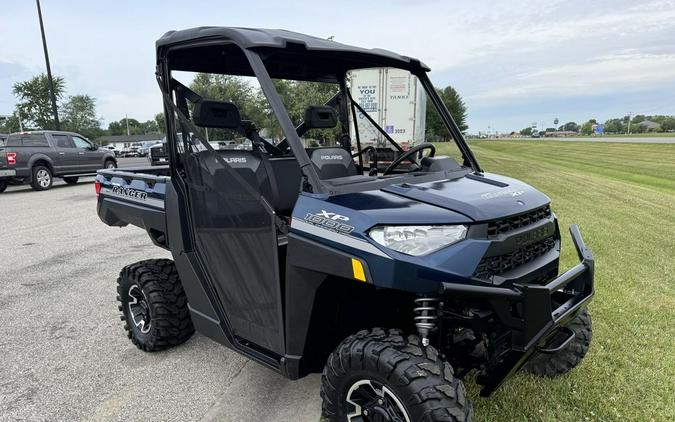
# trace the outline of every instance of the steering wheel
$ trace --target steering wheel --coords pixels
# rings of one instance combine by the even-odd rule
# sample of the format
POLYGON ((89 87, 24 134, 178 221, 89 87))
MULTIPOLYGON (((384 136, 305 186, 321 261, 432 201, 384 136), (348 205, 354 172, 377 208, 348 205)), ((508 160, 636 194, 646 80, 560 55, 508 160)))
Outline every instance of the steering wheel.
POLYGON ((429 157, 434 157, 436 149, 434 145, 430 143, 423 143, 409 149, 409 150, 403 153, 390 164, 383 172, 383 176, 386 175, 391 174, 395 168, 399 166, 403 161, 410 159, 414 163, 420 165, 413 159, 411 159, 413 155, 422 151, 426 149, 430 149, 429 157))

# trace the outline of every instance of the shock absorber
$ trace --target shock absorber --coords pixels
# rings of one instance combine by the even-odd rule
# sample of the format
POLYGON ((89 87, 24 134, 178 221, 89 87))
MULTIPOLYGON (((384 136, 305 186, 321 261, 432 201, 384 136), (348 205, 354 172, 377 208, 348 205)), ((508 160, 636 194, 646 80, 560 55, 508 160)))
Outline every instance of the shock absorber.
POLYGON ((414 300, 415 304, 413 311, 415 315, 414 319, 417 330, 422 342, 423 346, 429 346, 429 334, 436 329, 436 324, 438 317, 438 306, 439 298, 423 297, 414 300))

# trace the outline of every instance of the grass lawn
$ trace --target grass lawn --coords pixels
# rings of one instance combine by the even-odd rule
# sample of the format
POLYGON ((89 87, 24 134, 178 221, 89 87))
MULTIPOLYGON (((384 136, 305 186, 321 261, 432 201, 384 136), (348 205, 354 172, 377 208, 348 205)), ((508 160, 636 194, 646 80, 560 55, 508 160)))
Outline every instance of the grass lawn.
POLYGON ((473 400, 477 421, 583 421, 588 420, 675 421, 675 144, 640 144, 584 143, 527 140, 523 141, 472 141, 471 145, 484 171, 511 176, 529 183, 549 195, 563 231, 562 271, 578 262, 566 228, 572 223, 579 224, 588 246, 593 250, 596 260, 596 295, 589 308, 593 318, 594 335, 590 351, 582 364, 569 374, 554 380, 537 378, 523 374, 511 378, 489 399, 478 397, 478 388, 470 378, 466 383, 473 400))

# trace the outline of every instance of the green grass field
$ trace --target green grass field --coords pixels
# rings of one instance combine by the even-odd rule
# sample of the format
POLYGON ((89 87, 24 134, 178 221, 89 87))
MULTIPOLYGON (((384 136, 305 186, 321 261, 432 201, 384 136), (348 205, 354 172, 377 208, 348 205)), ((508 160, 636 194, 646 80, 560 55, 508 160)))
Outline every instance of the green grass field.
POLYGON ((590 307, 594 325, 594 335, 590 351, 581 365, 569 374, 558 379, 540 379, 523 374, 511 378, 490 399, 479 398, 477 387, 470 378, 466 383, 473 400, 477 421, 610 421, 617 420, 640 421, 675 421, 675 144, 640 144, 582 143, 527 140, 523 141, 473 141, 471 145, 484 171, 516 177, 527 182, 547 194, 564 230, 562 271, 578 262, 566 228, 572 223, 579 224, 588 246, 593 250, 596 260, 596 295, 590 307))

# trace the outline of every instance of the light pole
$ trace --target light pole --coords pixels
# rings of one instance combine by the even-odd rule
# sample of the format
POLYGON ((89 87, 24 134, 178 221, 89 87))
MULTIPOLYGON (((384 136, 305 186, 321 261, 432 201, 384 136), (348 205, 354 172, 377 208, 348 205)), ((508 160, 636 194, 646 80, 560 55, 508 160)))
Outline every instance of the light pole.
POLYGON ((38 12, 43 46, 46 64, 50 95, 52 105, 52 109, 54 117, 55 129, 60 131, 60 124, 58 114, 53 82, 50 65, 43 22, 41 10, 40 1, 36 0, 38 12))
POLYGON ((627 134, 631 134, 630 129, 632 117, 632 112, 629 112, 628 115, 628 123, 627 134))

